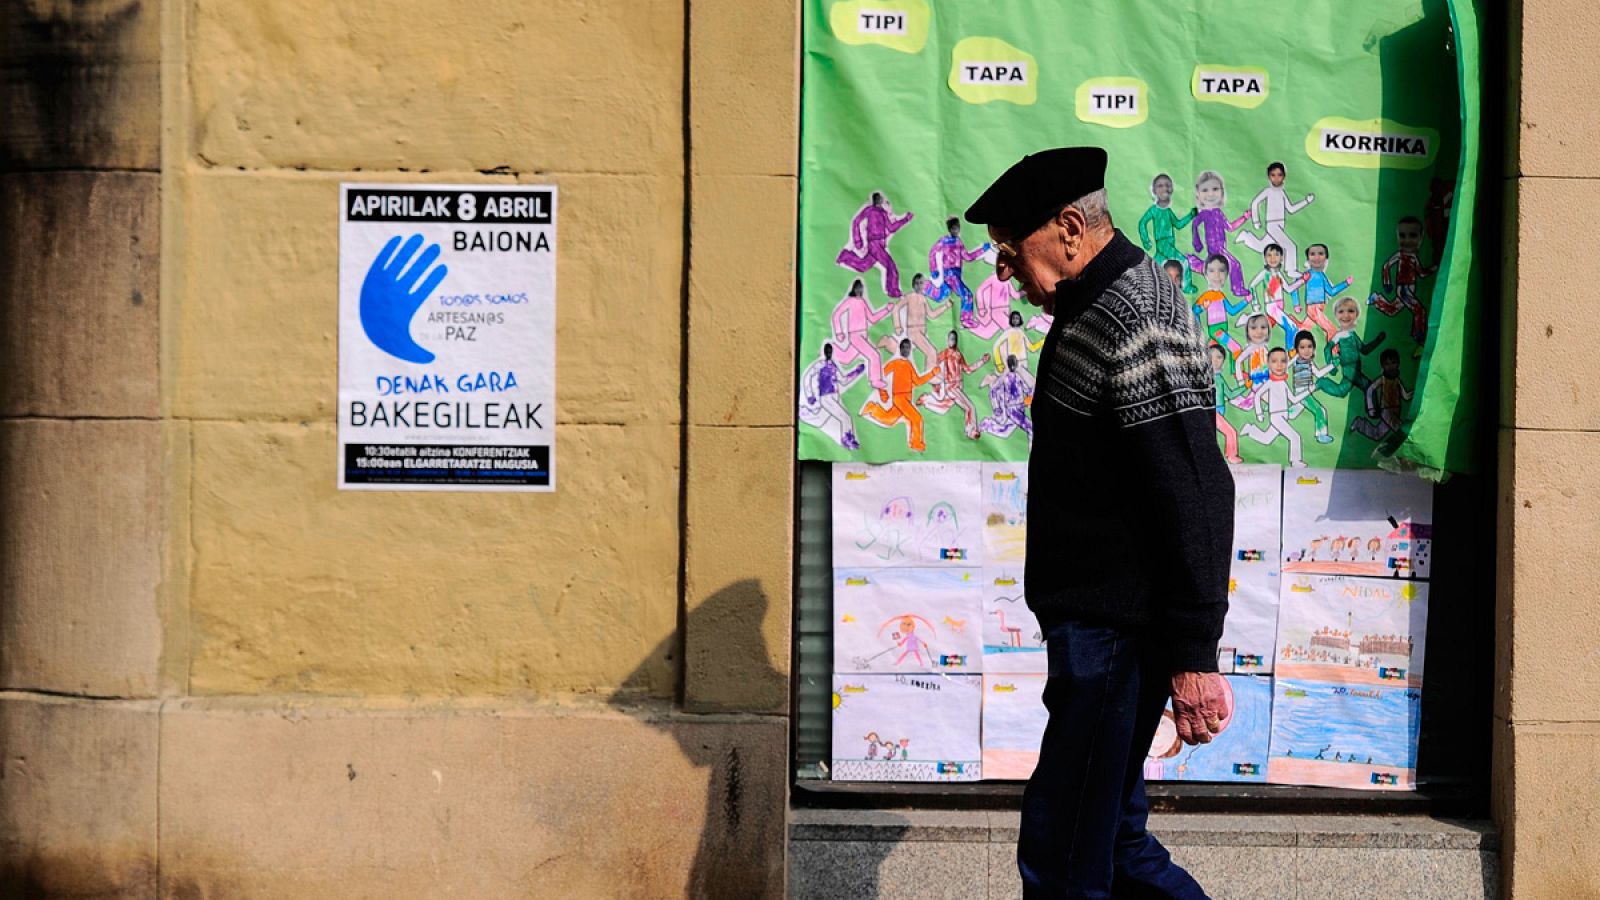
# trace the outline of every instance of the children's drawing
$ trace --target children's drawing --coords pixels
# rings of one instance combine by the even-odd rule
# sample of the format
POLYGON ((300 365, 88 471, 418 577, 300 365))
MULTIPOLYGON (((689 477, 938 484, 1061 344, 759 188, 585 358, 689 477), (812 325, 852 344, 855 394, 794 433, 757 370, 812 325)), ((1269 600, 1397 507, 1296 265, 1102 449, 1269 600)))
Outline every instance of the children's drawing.
POLYGON ((1005 358, 1005 370, 999 373, 990 373, 981 380, 980 386, 988 388, 992 414, 978 424, 982 432, 1001 438, 1007 437, 1014 431, 1019 429, 1027 435, 1030 442, 1032 437, 1032 424, 1028 412, 1033 393, 1033 382, 1024 369, 1020 371, 1017 356, 1009 355, 1005 358))
POLYGON ((1217 432, 1223 438, 1223 453, 1227 463, 1236 464, 1241 462, 1238 447, 1238 433, 1225 416, 1226 406, 1247 394, 1246 388, 1232 385, 1227 374, 1228 353, 1222 346, 1213 343, 1207 348, 1211 362, 1215 389, 1216 423, 1217 432))
POLYGON ((882 364, 878 352, 867 338, 869 327, 894 312, 892 304, 874 308, 866 296, 865 286, 860 279, 855 279, 844 298, 836 306, 831 317, 834 340, 837 348, 834 354, 834 361, 839 364, 846 364, 864 358, 868 368, 869 382, 880 390, 883 386, 882 364))
POLYGON ((963 268, 966 263, 979 259, 991 248, 987 242, 972 250, 967 249, 960 235, 961 221, 959 217, 951 217, 946 220, 947 233, 933 244, 928 255, 930 277, 933 281, 928 296, 942 302, 960 301, 960 322, 969 328, 975 323, 975 306, 973 293, 963 281, 963 268))
POLYGON ((913 218, 911 211, 895 218, 889 199, 880 191, 873 191, 867 204, 861 208, 851 222, 849 242, 836 257, 837 264, 861 274, 876 266, 882 269, 884 291, 890 298, 899 298, 902 293, 899 282, 899 273, 888 247, 889 238, 913 218))
POLYGON ((1227 782, 1263 782, 1267 780, 1268 755, 1272 712, 1272 679, 1245 675, 1224 677, 1231 703, 1231 714, 1224 722, 1223 730, 1208 744, 1189 746, 1180 741, 1169 703, 1148 753, 1144 769, 1146 781, 1177 780, 1227 782))
POLYGON ((982 777, 980 734, 982 711, 982 679, 974 675, 834 675, 833 680, 832 743, 831 779, 841 781, 976 781, 982 777))
POLYGON ((953 406, 960 407, 964 415, 963 432, 969 440, 977 440, 979 436, 975 407, 965 392, 964 383, 965 377, 977 371, 989 361, 987 354, 976 363, 969 364, 959 347, 957 331, 950 330, 946 339, 946 348, 937 355, 937 367, 938 377, 931 391, 916 398, 916 402, 929 412, 942 415, 953 406))
POLYGON ((1316 336, 1309 330, 1301 329, 1293 337, 1293 344, 1289 362, 1289 386, 1291 394, 1299 397, 1298 401, 1291 403, 1289 418, 1292 422, 1306 412, 1311 413, 1315 430, 1314 435, 1318 443, 1330 443, 1334 440, 1329 431, 1326 410, 1314 395, 1320 379, 1332 372, 1334 365, 1330 363, 1319 367, 1316 362, 1316 336))
POLYGON ((1028 472, 1026 463, 982 463, 980 469, 985 561, 992 566, 1007 563, 1019 564, 1025 561, 1028 472))
POLYGON ((1046 681, 1045 674, 987 674, 983 676, 982 736, 983 776, 989 780, 1027 780, 1036 766, 1048 715, 1043 703, 1043 693, 1046 681))
POLYGON ((1259 252, 1269 245, 1276 244, 1291 271, 1298 259, 1297 245, 1284 228, 1287 217, 1298 212, 1315 201, 1315 194, 1308 194, 1299 202, 1291 201, 1284 186, 1286 171, 1283 162, 1273 161, 1266 169, 1268 184, 1251 201, 1249 212, 1253 227, 1260 229, 1264 225, 1264 233, 1260 235, 1244 230, 1235 237, 1237 242, 1259 252))
POLYGON ((1360 575, 1400 578, 1428 578, 1431 559, 1432 485, 1418 478, 1376 470, 1307 470, 1285 474, 1283 509, 1282 572, 1360 575))
POLYGON ((983 581, 983 672, 1022 672, 1043 673, 1047 671, 1047 659, 1043 630, 1027 604, 1020 569, 1009 571, 994 569, 985 570, 983 581))
POLYGON ((898 341, 898 353, 884 367, 883 372, 891 384, 887 390, 880 388, 876 396, 868 396, 860 412, 872 423, 889 429, 901 422, 906 422, 908 446, 911 451, 920 453, 926 450, 923 432, 923 418, 913 399, 913 391, 938 376, 937 368, 919 373, 910 360, 912 343, 908 338, 898 341))
POLYGON ((1233 296, 1250 298, 1250 292, 1244 282, 1239 261, 1229 252, 1227 234, 1241 226, 1249 217, 1249 212, 1230 221, 1222 209, 1225 202, 1225 187, 1221 174, 1208 169, 1200 174, 1196 183, 1196 206, 1198 210, 1191 230, 1195 254, 1188 257, 1191 269, 1195 272, 1204 272, 1205 261, 1214 255, 1220 255, 1228 262, 1230 283, 1233 296))
POLYGON ((921 354, 922 365, 931 365, 939 355, 928 337, 927 328, 930 321, 937 321, 949 308, 949 303, 931 303, 925 291, 925 282, 918 272, 913 279, 911 291, 892 302, 892 319, 894 334, 884 335, 878 342, 878 346, 892 356, 897 352, 899 343, 902 338, 910 341, 914 350, 921 354))
POLYGON ((982 672, 984 628, 976 626, 983 614, 982 587, 975 572, 960 570, 916 569, 834 570, 834 671, 856 673, 956 672, 982 672))
POLYGON ((1400 360, 1398 351, 1391 348, 1383 350, 1380 355, 1381 375, 1369 385, 1365 393, 1367 417, 1353 417, 1350 423, 1350 430, 1380 442, 1399 436, 1401 427, 1401 415, 1405 404, 1411 400, 1413 392, 1400 381, 1400 360))
POLYGON ((1415 355, 1420 356, 1427 331, 1427 314, 1417 295, 1417 282, 1431 273, 1422 267, 1418 253, 1422 241, 1423 227, 1421 221, 1414 216, 1405 216, 1397 222, 1396 233, 1397 251, 1381 266, 1382 291, 1370 294, 1369 303, 1386 315, 1393 316, 1404 310, 1409 311, 1411 318, 1410 334, 1417 345, 1415 355))
POLYGON ((801 380, 798 415, 800 421, 822 431, 842 447, 852 450, 859 449, 859 443, 854 433, 854 421, 840 401, 841 393, 867 370, 867 364, 863 362, 848 370, 842 369, 834 360, 834 344, 824 341, 819 358, 804 372, 801 380))
POLYGON ((1326 272, 1329 255, 1328 245, 1316 242, 1307 248, 1306 261, 1307 270, 1303 273, 1304 283, 1304 298, 1307 318, 1323 330, 1325 338, 1330 339, 1340 330, 1326 317, 1325 305, 1353 284, 1353 277, 1346 277, 1343 282, 1335 283, 1330 280, 1326 272))
POLYGON ((1284 348, 1272 348, 1267 355, 1267 378, 1254 387, 1251 406, 1256 412, 1257 424, 1248 424, 1238 432, 1240 436, 1251 439, 1264 446, 1270 446, 1282 438, 1287 444, 1287 462, 1293 468, 1305 468, 1300 435, 1288 421, 1293 406, 1304 403, 1308 395, 1295 391, 1287 377, 1288 367, 1288 354, 1284 348))
POLYGON ((1277 465, 1244 465, 1231 467, 1235 486, 1234 534, 1230 567, 1229 606, 1219 647, 1219 669, 1225 673, 1270 673, 1273 669, 1279 601, 1279 550, 1283 472, 1277 465))
POLYGON ((1144 249, 1164 268, 1168 262, 1179 262, 1178 274, 1173 277, 1178 286, 1187 293, 1194 293, 1189 274, 1182 265, 1185 260, 1176 247, 1176 231, 1188 226, 1198 214, 1198 208, 1192 208, 1180 219, 1170 207, 1175 184, 1167 173, 1160 173, 1152 180, 1150 191, 1153 202, 1138 222, 1138 233, 1144 249))
POLYGON ((964 318, 961 322, 962 326, 975 336, 986 341, 991 339, 1008 325, 1011 302, 1023 298, 1012 280, 1002 280, 992 272, 978 287, 975 309, 970 323, 964 318))
POLYGON ((1326 786, 1370 790, 1410 790, 1415 788, 1415 760, 1420 718, 1420 689, 1403 684, 1357 685, 1282 677, 1281 672, 1275 682, 1267 779, 1270 783, 1326 786))
POLYGON ((1275 243, 1268 243, 1263 251, 1263 267, 1249 285, 1253 292, 1258 286, 1261 290, 1261 295, 1252 302, 1256 312, 1265 312, 1272 321, 1284 330, 1286 341, 1302 328, 1302 323, 1294 319, 1290 311, 1299 312, 1300 299, 1299 290, 1305 283, 1304 278, 1286 269, 1283 249, 1275 243))
POLYGON ((1369 341, 1357 334, 1356 327, 1360 312, 1360 304, 1353 298, 1348 297, 1338 301, 1333 309, 1339 327, 1324 349, 1325 360, 1338 366, 1342 377, 1336 381, 1327 375, 1318 379, 1318 388, 1333 397, 1345 397, 1354 390, 1364 392, 1372 383, 1361 369, 1361 359, 1375 351, 1387 335, 1381 331, 1369 341))
POLYGON ((983 564, 980 463, 907 462, 878 465, 835 463, 832 480, 833 564, 836 569, 889 567, 974 568, 983 564))
POLYGON ((1349 686, 1422 687, 1428 584, 1384 579, 1302 574, 1282 576, 1275 670, 1278 677, 1350 685, 1349 686))

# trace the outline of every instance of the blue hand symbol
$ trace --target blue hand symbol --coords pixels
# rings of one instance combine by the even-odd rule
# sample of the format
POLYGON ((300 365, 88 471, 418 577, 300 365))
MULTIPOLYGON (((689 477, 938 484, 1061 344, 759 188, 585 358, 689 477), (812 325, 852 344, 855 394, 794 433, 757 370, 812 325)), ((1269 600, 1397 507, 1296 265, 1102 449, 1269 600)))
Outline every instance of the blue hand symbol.
POLYGON ((440 245, 432 244, 407 268, 423 241, 421 234, 411 236, 396 252, 401 240, 398 235, 390 239, 380 251, 367 272, 361 289, 359 310, 362 327, 369 339, 381 350, 407 362, 426 364, 435 360, 435 354, 417 344, 410 334, 410 323, 419 308, 445 277, 449 269, 442 264, 433 269, 419 287, 417 283, 440 254, 440 245))

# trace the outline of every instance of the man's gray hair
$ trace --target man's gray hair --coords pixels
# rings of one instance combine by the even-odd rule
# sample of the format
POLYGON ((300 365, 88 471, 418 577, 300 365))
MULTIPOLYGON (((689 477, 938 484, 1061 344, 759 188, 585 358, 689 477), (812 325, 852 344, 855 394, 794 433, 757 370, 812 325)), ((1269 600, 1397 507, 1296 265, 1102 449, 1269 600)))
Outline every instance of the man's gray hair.
POLYGON ((1112 222, 1111 215, 1109 211, 1106 190, 1103 188, 1082 196, 1068 205, 1076 209, 1083 215, 1087 227, 1092 230, 1111 226, 1112 222))

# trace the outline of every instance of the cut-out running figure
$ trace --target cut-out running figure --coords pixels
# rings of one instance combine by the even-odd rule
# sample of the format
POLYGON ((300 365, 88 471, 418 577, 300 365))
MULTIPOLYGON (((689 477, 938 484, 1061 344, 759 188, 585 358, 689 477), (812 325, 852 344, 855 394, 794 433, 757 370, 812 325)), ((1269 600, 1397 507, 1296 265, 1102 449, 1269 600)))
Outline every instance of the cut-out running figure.
POLYGON ((1249 438, 1265 446, 1271 446, 1280 436, 1288 442, 1288 461, 1291 467, 1306 468, 1301 449, 1301 438, 1288 421, 1289 410, 1293 404, 1303 402, 1306 396, 1291 389, 1287 376, 1288 355, 1286 350, 1280 347, 1269 350, 1268 379, 1255 387, 1254 396, 1257 424, 1246 425, 1240 432, 1240 436, 1249 438))
POLYGON ((1011 280, 1002 280, 995 274, 990 274, 980 285, 977 290, 976 305, 970 322, 963 318, 962 326, 978 338, 989 340, 1006 326, 1012 301, 1023 297, 1011 280))
POLYGON ((855 279, 846 295, 836 307, 832 315, 834 340, 837 347, 836 362, 848 363, 858 358, 864 358, 868 364, 869 383, 881 392, 883 387, 882 363, 878 354, 867 337, 869 327, 891 314, 893 306, 888 304, 875 309, 865 295, 865 288, 861 279, 855 279))
POLYGON ((903 420, 909 427, 908 446, 913 452, 924 452, 926 448, 923 435, 923 419, 912 399, 913 389, 937 377, 937 368, 919 375, 909 359, 911 347, 910 341, 902 339, 899 345, 899 355, 885 365, 884 371, 892 383, 888 405, 883 405, 869 397, 861 410, 862 414, 883 427, 892 427, 903 420))
POLYGON ((1030 352, 1037 352, 1043 344, 1044 338, 1036 342, 1029 340, 1023 326, 1022 314, 1017 311, 1010 311, 1008 319, 1008 327, 998 335, 992 347, 991 358, 996 362, 996 374, 1003 374, 1010 361, 1014 360, 1017 374, 1027 382, 1030 394, 1034 386, 1034 379, 1030 371, 1028 363, 1030 352))
POLYGON ((1315 243, 1308 247, 1306 257, 1307 270, 1303 273, 1304 285, 1304 301, 1308 320, 1315 323, 1323 330, 1325 338, 1331 339, 1338 330, 1325 314, 1324 306, 1353 284, 1353 277, 1348 277, 1341 283, 1334 284, 1326 274, 1329 252, 1327 244, 1315 243))
POLYGON ((821 357, 808 368, 802 377, 802 391, 799 419, 820 429, 847 450, 859 450, 859 443, 854 433, 853 420, 840 401, 841 393, 867 370, 866 362, 861 362, 849 371, 842 371, 833 358, 834 346, 830 341, 822 344, 821 357))
POLYGON ((938 320, 949 308, 949 303, 930 303, 930 298, 922 291, 923 279, 919 273, 913 277, 912 291, 893 302, 892 317, 896 330, 895 335, 885 335, 878 343, 879 347, 892 354, 898 345, 898 338, 906 338, 912 342, 913 348, 921 352, 923 364, 932 364, 938 354, 927 335, 927 325, 930 320, 938 320))
POLYGON ((1228 322, 1235 315, 1245 310, 1248 304, 1245 300, 1233 300, 1225 291, 1229 270, 1228 259, 1221 255, 1213 255, 1206 262, 1205 271, 1206 289, 1194 299, 1194 313, 1199 325, 1203 343, 1215 343, 1224 346, 1236 359, 1241 348, 1228 331, 1228 322))
POLYGON ((963 281, 963 268, 965 263, 980 258, 991 246, 987 243, 969 252, 960 236, 960 218, 951 217, 946 220, 947 234, 936 241, 930 249, 928 257, 930 273, 933 283, 930 287, 930 295, 934 300, 944 301, 952 297, 959 299, 961 322, 969 327, 974 321, 973 293, 963 281))
POLYGON ((1420 356, 1427 333, 1427 314, 1417 295, 1417 282, 1431 273, 1422 268, 1418 253, 1422 240, 1422 223, 1415 216, 1404 216, 1397 224, 1396 235, 1398 250, 1382 265, 1381 274, 1383 291, 1371 293, 1368 301, 1386 315, 1394 316, 1404 309, 1409 310, 1412 318, 1411 335, 1416 344, 1415 356, 1420 356), (1392 299, 1387 294, 1391 290, 1395 293, 1392 299))
POLYGON ((1401 427, 1401 416, 1405 403, 1411 399, 1413 392, 1400 381, 1400 361, 1398 352, 1391 348, 1383 351, 1380 355, 1382 375, 1368 386, 1365 395, 1368 418, 1357 417, 1351 421, 1350 430, 1361 434, 1376 441, 1381 441, 1399 432, 1401 427))
POLYGON ((1346 297, 1335 304, 1335 317, 1341 328, 1324 348, 1325 361, 1338 363, 1342 378, 1336 381, 1326 376, 1318 378, 1318 387, 1325 393, 1334 397, 1345 397, 1355 390, 1365 391, 1371 381, 1361 370, 1361 359, 1375 350, 1383 341, 1386 335, 1382 331, 1368 343, 1355 333, 1355 328, 1360 312, 1360 304, 1353 298, 1346 297))
POLYGON ((1228 355, 1222 346, 1212 342, 1208 349, 1212 367, 1215 390, 1216 420, 1217 431, 1224 438, 1224 455, 1227 462, 1237 464, 1242 461, 1238 452, 1238 433, 1225 417, 1225 408, 1229 402, 1241 397, 1247 392, 1247 388, 1230 386, 1225 373, 1228 355))
POLYGON ((852 220, 850 228, 850 243, 839 252, 835 263, 859 273, 864 273, 876 265, 882 269, 884 291, 890 298, 899 298, 902 293, 899 282, 899 273, 888 247, 889 238, 913 218, 911 211, 898 218, 894 217, 890 203, 882 192, 873 192, 867 205, 862 208, 852 220))
POLYGON ((1020 427, 1032 439, 1032 424, 1026 412, 1033 393, 1032 381, 1023 379, 1018 373, 1018 365, 1015 356, 1007 356, 1006 361, 1006 371, 998 374, 991 373, 982 380, 981 386, 989 387, 992 415, 979 424, 983 432, 1004 438, 1020 427))
POLYGON ((1237 405, 1246 410, 1254 407, 1257 389, 1268 380, 1270 372, 1270 352, 1268 344, 1271 332, 1271 321, 1266 314, 1253 314, 1246 320, 1245 327, 1247 342, 1236 357, 1235 376, 1240 386, 1246 388, 1250 393, 1243 397, 1237 405))
POLYGON ((1263 290, 1256 307, 1257 311, 1265 311, 1285 332, 1285 340, 1289 340, 1301 328, 1287 310, 1298 307, 1299 299, 1298 290, 1304 283, 1303 278, 1293 275, 1284 268, 1284 251, 1276 244, 1268 244, 1263 251, 1263 268, 1249 285, 1253 290, 1260 285, 1263 290))
POLYGON ((1188 257, 1191 270, 1203 273, 1205 261, 1214 255, 1220 255, 1229 262, 1230 287, 1236 297, 1251 297, 1250 291, 1245 285, 1240 262, 1229 252, 1227 234, 1239 227, 1250 217, 1248 212, 1230 221, 1222 210, 1225 200, 1225 189, 1222 176, 1214 171, 1208 170, 1201 173, 1196 182, 1196 201, 1198 212, 1191 229, 1194 252, 1205 256, 1192 255, 1188 257))
MULTIPOLYGON (((1163 267, 1169 260, 1184 261, 1175 244, 1177 230, 1188 226, 1198 213, 1198 208, 1193 208, 1180 219, 1170 207, 1174 186, 1172 179, 1165 173, 1160 173, 1152 180, 1150 191, 1154 202, 1139 220, 1138 231, 1143 248, 1163 267)), ((1187 272, 1183 272, 1183 278, 1178 286, 1186 293, 1193 293, 1195 289, 1191 283, 1187 272)))
POLYGON ((1257 251, 1263 251, 1268 244, 1278 244, 1291 275, 1298 276, 1293 270, 1298 260, 1298 246, 1285 230, 1286 216, 1295 214, 1315 201, 1315 195, 1309 193, 1298 203, 1290 200, 1284 186, 1286 171, 1283 162, 1275 161, 1268 165, 1266 172, 1269 184, 1252 199, 1249 209, 1253 227, 1260 230, 1265 223, 1264 234, 1259 235, 1248 231, 1241 232, 1236 237, 1237 242, 1257 251))
POLYGON ((965 376, 975 372, 990 360, 987 354, 976 363, 969 365, 958 346, 958 333, 952 329, 947 336, 947 348, 938 355, 938 368, 939 378, 932 391, 917 398, 916 402, 933 413, 943 414, 953 406, 959 406, 964 414, 964 434, 970 439, 975 440, 979 438, 974 405, 964 392, 963 380, 965 376))
POLYGON ((1334 365, 1329 363, 1319 368, 1315 363, 1316 339, 1310 331, 1302 329, 1294 336, 1294 350, 1289 369, 1291 390, 1303 396, 1301 400, 1291 404, 1289 419, 1292 421, 1308 410, 1313 417, 1316 442, 1325 444, 1334 441, 1328 430, 1328 417, 1320 402, 1313 395, 1319 380, 1333 371, 1334 365))

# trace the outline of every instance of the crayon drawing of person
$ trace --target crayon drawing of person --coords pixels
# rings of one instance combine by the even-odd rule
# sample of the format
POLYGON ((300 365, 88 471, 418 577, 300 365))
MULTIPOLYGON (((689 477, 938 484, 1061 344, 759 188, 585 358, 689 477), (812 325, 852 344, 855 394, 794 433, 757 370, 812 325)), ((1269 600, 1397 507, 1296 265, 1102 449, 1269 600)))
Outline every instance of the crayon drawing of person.
POLYGON ((1249 212, 1230 222, 1222 208, 1226 198, 1223 177, 1215 171, 1208 170, 1201 173, 1196 182, 1196 201, 1198 212, 1191 231, 1194 251, 1198 254, 1203 252, 1205 256, 1192 255, 1188 257, 1191 270, 1203 273, 1206 262, 1211 256, 1220 255, 1228 262, 1231 292, 1238 297, 1250 297, 1251 293, 1245 284, 1240 263, 1229 251, 1227 235, 1249 219, 1249 212))
POLYGON ((894 645, 902 651, 895 661, 894 665, 899 666, 909 657, 913 657, 919 668, 930 668, 935 659, 926 641, 916 630, 919 621, 927 627, 927 635, 932 636, 936 635, 936 628, 926 619, 916 614, 902 614, 885 621, 878 630, 881 635, 893 625, 895 630, 890 634, 890 639, 894 645), (927 659, 922 655, 927 652, 927 659))
POLYGON ((854 432, 853 419, 839 400, 842 392, 866 371, 866 362, 861 362, 848 371, 841 370, 834 360, 834 344, 824 341, 820 358, 809 367, 801 377, 801 393, 798 415, 800 421, 822 430, 843 447, 850 450, 860 449, 854 432))
POLYGON ((1246 309, 1247 301, 1233 299, 1225 291, 1229 268, 1228 259, 1220 254, 1211 256, 1206 262, 1204 273, 1207 288, 1194 299, 1194 311, 1203 340, 1208 344, 1215 343, 1226 347, 1233 356, 1237 357, 1241 348, 1228 331, 1228 321, 1235 315, 1246 309))
POLYGON ((1341 283, 1334 284, 1325 273, 1330 253, 1326 244, 1314 243, 1307 248, 1306 261, 1307 269, 1304 275, 1304 300, 1308 319, 1318 325, 1324 332, 1325 337, 1331 339, 1338 330, 1325 314, 1324 306, 1353 284, 1353 277, 1348 277, 1341 283))
POLYGON ((836 264, 863 274, 875 266, 882 268, 884 294, 893 299, 901 296, 898 270, 888 247, 890 237, 914 218, 911 211, 896 219, 888 200, 882 192, 874 191, 870 196, 869 203, 860 210, 850 224, 850 242, 836 256, 836 264))
MULTIPOLYGON (((1173 211, 1170 204, 1174 190, 1173 180, 1165 173, 1160 173, 1152 180, 1150 191, 1154 202, 1139 220, 1137 228, 1143 248, 1163 267, 1169 261, 1182 261, 1183 257, 1177 249, 1175 241, 1177 230, 1188 226, 1198 213, 1198 208, 1193 208, 1180 219, 1173 211)), ((1193 293, 1195 289, 1189 282, 1188 273, 1179 268, 1183 279, 1177 285, 1186 293, 1193 293)))

